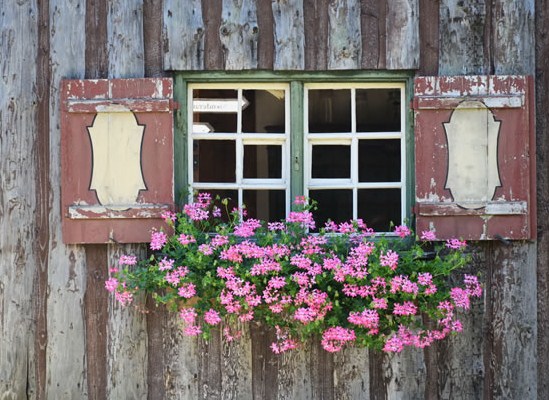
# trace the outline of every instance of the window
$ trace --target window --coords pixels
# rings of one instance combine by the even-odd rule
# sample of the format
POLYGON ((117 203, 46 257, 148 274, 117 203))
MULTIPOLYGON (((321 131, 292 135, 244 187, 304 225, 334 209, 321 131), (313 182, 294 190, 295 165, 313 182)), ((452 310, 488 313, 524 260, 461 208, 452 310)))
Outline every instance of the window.
POLYGON ((290 211, 292 197, 303 194, 319 202, 316 218, 319 227, 329 219, 337 222, 360 218, 377 231, 388 231, 391 223, 399 224, 405 219, 408 202, 406 146, 407 112, 405 108, 406 79, 391 82, 341 81, 337 80, 320 82, 290 79, 282 82, 187 82, 187 170, 186 181, 193 191, 205 191, 232 199, 230 207, 246 205, 249 217, 273 221, 283 218, 290 211))

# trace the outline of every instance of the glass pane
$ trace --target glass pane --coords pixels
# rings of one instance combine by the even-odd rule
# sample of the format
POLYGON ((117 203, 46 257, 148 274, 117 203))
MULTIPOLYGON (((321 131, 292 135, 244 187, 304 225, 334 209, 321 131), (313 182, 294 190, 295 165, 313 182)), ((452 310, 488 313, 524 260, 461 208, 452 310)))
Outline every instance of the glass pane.
POLYGON ((282 177, 282 146, 278 145, 244 145, 244 178, 259 178, 274 179, 282 177))
POLYGON ((243 190, 243 201, 246 206, 248 218, 255 218, 267 221, 278 221, 285 218, 286 214, 285 190, 243 190))
POLYGON ((193 180, 196 182, 236 182, 236 150, 235 141, 231 140, 195 140, 193 143, 193 180))
POLYGON ((376 132, 401 131, 401 118, 400 89, 356 89, 356 114, 357 132, 376 132))
POLYGON ((351 155, 350 150, 350 146, 342 145, 314 145, 312 152, 312 178, 350 178, 350 159, 351 155))
POLYGON ((232 210, 238 207, 238 190, 229 190, 215 189, 213 190, 209 189, 207 190, 201 190, 198 192, 206 192, 211 194, 214 205, 220 209, 221 215, 221 219, 225 222, 229 222, 229 217, 232 210), (223 198, 228 200, 227 206, 223 205, 222 202, 223 198), (216 197, 219 197, 219 200, 216 200, 216 197))
POLYGON ((399 182, 401 178, 400 174, 401 170, 400 139, 377 139, 373 140, 359 140, 359 182, 399 182))
POLYGON ((193 91, 193 132, 198 133, 220 132, 227 133, 235 133, 237 130, 237 90, 226 90, 198 89, 193 91))
POLYGON ((401 224, 401 193, 400 189, 366 189, 358 191, 358 218, 363 219, 367 226, 379 232, 386 232, 390 231, 390 223, 392 222, 396 225, 401 224))
POLYGON ((351 132, 351 92, 349 89, 339 90, 323 89, 319 90, 308 90, 308 106, 309 132, 314 133, 347 132, 351 132))
POLYGON ((309 197, 318 202, 318 209, 314 213, 317 229, 324 227, 324 224, 330 219, 335 222, 338 223, 351 220, 353 207, 352 206, 352 190, 337 189, 339 190, 313 190, 309 191, 309 197))
POLYGON ((285 94, 284 90, 243 90, 243 97, 248 104, 243 108, 242 119, 242 132, 249 133, 285 133, 285 94))

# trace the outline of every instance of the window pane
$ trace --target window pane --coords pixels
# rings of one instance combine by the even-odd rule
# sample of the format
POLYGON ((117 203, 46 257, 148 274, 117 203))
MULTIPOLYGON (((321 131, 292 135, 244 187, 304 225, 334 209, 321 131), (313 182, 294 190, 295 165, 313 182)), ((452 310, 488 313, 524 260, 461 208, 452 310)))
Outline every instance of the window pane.
POLYGON ((342 145, 314 145, 312 152, 312 178, 350 178, 350 146, 342 145))
POLYGON ((282 146, 278 145, 244 145, 244 178, 257 178, 274 179, 282 177, 282 146))
POLYGON ((211 194, 213 202, 213 204, 219 208, 221 212, 221 219, 225 222, 229 222, 229 214, 234 209, 238 207, 238 190, 209 190, 201 190, 198 192, 206 192, 211 194), (222 202, 223 198, 228 200, 227 206, 223 205, 222 202), (215 200, 218 195, 219 200, 215 200))
POLYGON ((308 90, 308 104, 309 132, 314 133, 347 132, 351 132, 351 91, 348 89, 341 90, 321 89, 308 90))
POLYGON ((255 218, 267 221, 278 221, 285 218, 286 213, 285 190, 243 190, 243 201, 246 206, 248 218, 255 218))
POLYGON ((201 89, 193 91, 193 132, 198 133, 216 132, 233 133, 237 132, 237 114, 236 110, 237 98, 237 90, 221 90, 201 89))
POLYGON ((400 189, 367 189, 358 191, 358 218, 363 219, 367 226, 379 232, 386 232, 390 231, 390 223, 392 222, 396 225, 401 224, 401 193, 400 189))
POLYGON ((249 104, 243 109, 242 116, 242 132, 249 133, 285 133, 285 94, 284 90, 243 90, 243 96, 249 104))
POLYGON ((337 223, 347 221, 352 219, 353 202, 352 197, 352 190, 313 190, 309 191, 309 197, 318 202, 318 209, 314 213, 317 229, 324 227, 325 222, 329 219, 337 223))
POLYGON ((196 182, 236 182, 236 150, 235 141, 231 140, 195 140, 193 143, 193 180, 196 182))
POLYGON ((357 132, 376 132, 401 131, 401 118, 400 89, 356 89, 356 110, 357 132))
POLYGON ((401 169, 400 140, 396 139, 375 139, 370 140, 359 140, 359 182, 398 182, 402 179, 400 175, 401 169))

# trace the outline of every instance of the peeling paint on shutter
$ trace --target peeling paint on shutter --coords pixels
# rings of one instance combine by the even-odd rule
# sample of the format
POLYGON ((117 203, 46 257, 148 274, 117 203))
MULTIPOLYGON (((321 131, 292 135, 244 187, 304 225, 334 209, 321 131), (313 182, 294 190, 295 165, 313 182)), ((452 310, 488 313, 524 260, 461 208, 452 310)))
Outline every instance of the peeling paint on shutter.
POLYGON ((535 238, 536 207, 535 202, 535 152, 533 88, 532 78, 523 76, 451 76, 445 77, 417 77, 414 84, 416 188, 416 231, 435 230, 438 239, 459 238, 470 240, 510 239, 514 240, 535 238))
POLYGON ((149 241, 151 230, 163 227, 162 213, 174 208, 173 179, 173 89, 172 80, 168 78, 139 78, 135 79, 64 80, 61 84, 62 123, 62 195, 63 239, 64 243, 136 243, 149 241))

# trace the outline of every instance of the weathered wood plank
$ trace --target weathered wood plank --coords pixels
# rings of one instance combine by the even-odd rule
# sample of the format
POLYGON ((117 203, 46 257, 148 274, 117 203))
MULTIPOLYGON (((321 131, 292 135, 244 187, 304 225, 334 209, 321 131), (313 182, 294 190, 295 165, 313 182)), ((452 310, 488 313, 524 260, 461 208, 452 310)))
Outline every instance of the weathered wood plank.
POLYGON ((414 69, 419 67, 419 17, 418 0, 395 0, 387 2, 386 37, 386 69, 414 69))
POLYGON ((257 1, 256 8, 257 6, 257 16, 259 33, 258 36, 258 69, 267 70, 271 70, 273 69, 275 46, 275 39, 274 35, 275 23, 273 17, 273 7, 275 6, 275 2, 271 3, 270 1, 257 1))
POLYGON ((86 39, 85 54, 85 63, 86 65, 85 78, 107 78, 108 74, 108 60, 107 37, 107 0, 90 0, 86 1, 85 18, 85 35, 86 39))
POLYGON ((304 4, 303 9, 304 13, 305 41, 305 70, 327 70, 327 55, 328 29, 328 14, 329 0, 303 0, 304 4))
POLYGON ((388 399, 388 385, 390 377, 386 373, 385 369, 388 364, 387 359, 388 358, 387 354, 379 351, 369 350, 369 355, 368 359, 369 363, 369 398, 372 400, 384 400, 388 399))
MULTIPOLYGON (((108 337, 108 380, 107 397, 112 398, 146 398, 148 391, 148 380, 147 335, 145 315, 135 308, 121 308, 112 298, 109 308, 108 337)), ((144 76, 143 4, 141 0, 117 0, 109 2, 107 18, 107 35, 109 54, 109 77, 117 78, 140 77, 144 76)), ((108 246, 108 266, 117 266, 120 255, 125 254, 134 254, 139 258, 145 256, 146 248, 142 245, 121 245, 113 244, 108 246)))
POLYGON ((439 49, 439 28, 440 2, 431 0, 419 0, 419 38, 420 54, 419 69, 418 73, 421 75, 437 75, 438 71, 439 49))
POLYGON ((492 25, 494 30, 493 34, 494 38, 493 43, 493 61, 495 74, 532 74, 534 70, 535 57, 534 34, 534 6, 535 0, 520 0, 510 1, 500 0, 495 2, 492 25))
MULTIPOLYGON (((272 12, 274 20, 274 50, 274 62, 273 69, 278 70, 301 70, 305 67, 304 52, 304 41, 305 37, 304 26, 304 18, 303 1, 274 0, 272 3, 272 12)), ((265 34, 262 28, 262 33, 259 39, 265 34)))
MULTIPOLYGON (((547 113, 547 104, 549 104, 549 37, 543 29, 535 29, 536 89, 536 129, 537 157, 537 211, 538 215, 537 280, 538 301, 537 306, 538 339, 537 350, 538 360, 537 365, 538 399, 549 398, 549 204, 546 200, 549 196, 549 134, 549 113, 547 113)), ((549 26, 549 0, 536 0, 535 26, 549 26)))
POLYGON ((387 382, 387 393, 389 399, 420 399, 424 397, 425 390, 426 372, 422 350, 411 348, 407 348, 400 353, 388 355, 385 359, 384 367, 385 375, 387 382))
MULTIPOLYGON (((153 299, 149 296, 146 300, 147 310, 154 310, 147 313, 146 323, 147 329, 147 363, 147 373, 148 400, 162 400, 166 398, 166 386, 165 382, 166 370, 165 357, 171 349, 164 349, 164 339, 167 317, 165 308, 161 307, 155 308, 153 299)), ((162 43, 163 35, 163 0, 143 0, 144 68, 146 77, 159 77, 163 75, 163 63, 164 55, 162 43)))
MULTIPOLYGON (((459 334, 448 338, 438 343, 433 347, 424 351, 433 354, 433 360, 426 356, 427 374, 427 382, 433 380, 434 388, 426 388, 426 398, 437 399, 479 399, 483 397, 485 372, 484 357, 486 350, 486 339, 485 302, 483 298, 479 299, 474 298, 471 303, 471 309, 461 314, 460 319, 464 330, 459 334)), ((464 273, 475 275, 481 274, 480 279, 484 286, 488 285, 483 280, 486 269, 486 244, 479 244, 475 250, 473 263, 465 271, 461 270, 455 274, 454 283, 460 284, 464 273)))
POLYGON ((361 65, 362 48, 361 27, 361 18, 360 20, 361 6, 360 1, 354 0, 335 0, 330 3, 328 11, 329 26, 328 47, 328 69, 332 70, 347 69, 359 69, 361 65))
POLYGON ((49 200, 49 145, 50 107, 49 98, 51 79, 51 71, 49 67, 50 38, 49 34, 50 28, 50 4, 48 0, 38 3, 38 53, 36 61, 37 70, 36 83, 36 89, 38 93, 36 137, 36 151, 34 151, 36 169, 35 186, 36 210, 34 224, 42 228, 36 232, 36 238, 32 250, 36 255, 37 267, 33 285, 34 299, 35 340, 34 338, 36 382, 36 399, 46 399, 47 363, 48 326, 47 301, 49 242, 49 215, 51 207, 49 200))
POLYGON ((345 348, 343 351, 334 355, 334 398, 340 400, 346 400, 361 399, 366 400, 370 398, 370 390, 369 362, 368 349, 352 348, 345 348))
POLYGON ((180 321, 178 315, 170 314, 165 317, 166 323, 164 333, 164 347, 163 351, 165 355, 165 398, 170 399, 192 400, 203 398, 199 396, 201 382, 199 379, 199 361, 201 356, 199 350, 198 339, 185 336, 182 335, 180 321))
POLYGON ((198 399, 208 400, 221 398, 222 388, 222 346, 221 329, 211 329, 211 338, 207 341, 200 339, 198 341, 198 399))
POLYGON ((38 100, 36 90, 37 71, 35 62, 38 50, 38 10, 35 2, 9 4, 0 11, 0 69, 2 73, 0 81, 0 398, 13 399, 23 399, 33 395, 34 399, 43 388, 44 382, 37 382, 38 368, 35 357, 35 324, 33 319, 35 304, 33 282, 37 272, 38 261, 30 246, 36 243, 35 219, 36 201, 36 160, 33 154, 36 138, 37 110, 35 105, 38 100))
POLYGON ((298 349, 287 352, 279 355, 279 364, 277 380, 278 386, 277 391, 279 400, 308 399, 312 399, 311 376, 311 372, 309 366, 309 358, 312 344, 308 343, 303 345, 298 349))
POLYGON ((440 75, 452 75, 483 74, 488 72, 487 61, 485 54, 485 44, 486 4, 486 0, 470 0, 466 1, 456 0, 441 0, 440 7, 440 38, 439 71, 440 75))
POLYGON ((536 287, 536 244, 518 242, 504 246, 496 243, 489 262, 490 285, 486 287, 486 301, 491 303, 490 313, 487 318, 490 323, 490 335, 488 339, 492 345, 492 350, 489 356, 489 364, 491 379, 486 397, 517 399, 535 398, 537 390, 536 351, 537 340, 536 307, 537 296, 536 287))
POLYGON ((437 353, 436 364, 430 367, 437 370, 437 390, 428 398, 437 399, 447 399, 466 400, 481 399, 484 387, 484 367, 483 352, 484 348, 483 333, 483 305, 480 300, 468 314, 460 319, 463 325, 463 331, 458 335, 449 338, 437 344, 432 350, 437 353))
POLYGON ((146 317, 147 331, 147 359, 148 363, 147 370, 148 374, 147 379, 147 386, 148 390, 147 397, 148 400, 161 400, 166 398, 167 378, 168 375, 166 359, 170 353, 179 350, 176 348, 165 347, 165 343, 164 336, 168 334, 167 329, 168 319, 167 310, 163 307, 157 307, 155 302, 151 295, 146 298, 147 319, 146 317))
POLYGON ((239 400, 249 400, 253 399, 252 381, 251 349, 252 349, 248 324, 246 324, 238 327, 242 334, 241 338, 234 341, 227 341, 224 337, 222 345, 222 388, 221 397, 224 399, 239 400))
MULTIPOLYGON (((122 307, 111 295, 109 305, 107 375, 108 373, 107 398, 118 399, 139 399, 146 398, 148 393, 147 354, 147 336, 145 315, 142 310, 132 306, 122 307)), ((143 246, 138 244, 116 245, 118 244, 108 245, 108 266, 118 266, 118 260, 122 254, 132 254, 140 258, 145 256, 143 246)), ((137 304, 143 304, 145 298, 137 298, 133 301, 137 304)))
POLYGON ((185 6, 181 6, 181 2, 177 0, 164 0, 164 37, 165 41, 164 62, 166 70, 200 70, 204 69, 204 38, 205 26, 203 21, 201 0, 191 0, 185 6))
POLYGON ((385 62, 385 6, 384 2, 379 2, 361 1, 361 24, 362 48, 361 67, 364 69, 374 69, 381 68, 380 64, 381 60, 385 66, 385 62), (381 11, 380 3, 384 4, 381 11))
POLYGON ((268 329, 264 327, 253 324, 250 328, 251 343, 252 349, 252 387, 254 399, 273 400, 278 398, 278 392, 277 373, 279 357, 270 350, 270 345, 277 339, 273 329, 268 329))
POLYGON ((204 24, 205 29, 204 36, 204 68, 207 70, 219 70, 223 69, 223 58, 222 47, 219 32, 221 22, 222 6, 222 2, 218 1, 202 0, 202 5, 204 24))
POLYGON ((49 62, 51 67, 49 107, 50 121, 47 133, 49 137, 49 148, 45 150, 45 155, 50 161, 48 171, 48 196, 41 199, 42 207, 48 206, 49 225, 40 224, 49 231, 49 253, 47 282, 49 291, 47 307, 48 336, 47 379, 47 398, 84 398, 87 391, 89 398, 101 398, 102 392, 100 385, 105 383, 104 366, 106 358, 105 348, 106 338, 106 296, 103 284, 106 273, 105 258, 102 269, 93 263, 87 269, 85 249, 81 246, 66 246, 62 244, 60 200, 61 196, 59 183, 61 174, 60 155, 60 117, 59 90, 61 78, 83 78, 85 73, 85 32, 81 28, 85 23, 85 12, 86 8, 84 0, 77 0, 69 3, 57 0, 49 0, 50 40, 49 62), (88 283, 95 279, 99 289, 92 293, 87 291, 88 283), (93 354, 98 356, 88 377, 87 371, 93 358, 87 354, 93 354), (83 334, 93 332, 90 344, 86 343, 90 336, 83 334), (85 312, 91 318, 85 319, 85 312), (89 392, 90 387, 96 390, 89 392))
POLYGON ((256 4, 255 0, 223 0, 223 4, 219 34, 223 52, 223 64, 225 70, 236 70, 253 69, 257 68, 258 62, 258 35, 259 31, 257 21, 256 4))
POLYGON ((107 37, 108 40, 109 78, 121 78, 144 77, 144 53, 143 30, 143 7, 142 0, 114 0, 109 2, 108 14, 107 37))
POLYGON ((84 267, 86 271, 86 288, 83 303, 83 310, 85 314, 85 325, 86 353, 87 389, 88 399, 106 399, 107 379, 107 328, 109 296, 101 283, 108 279, 107 260, 107 248, 103 245, 87 245, 86 250, 86 261, 84 267))
POLYGON ((163 4, 164 0, 143 0, 143 29, 144 63, 145 77, 159 77, 163 75, 163 60, 164 56, 163 41, 163 4))
POLYGON ((311 344, 310 348, 309 367, 311 379, 311 395, 313 399, 326 400, 331 400, 336 399, 334 391, 334 355, 324 350, 321 345, 320 340, 316 339, 311 344))

